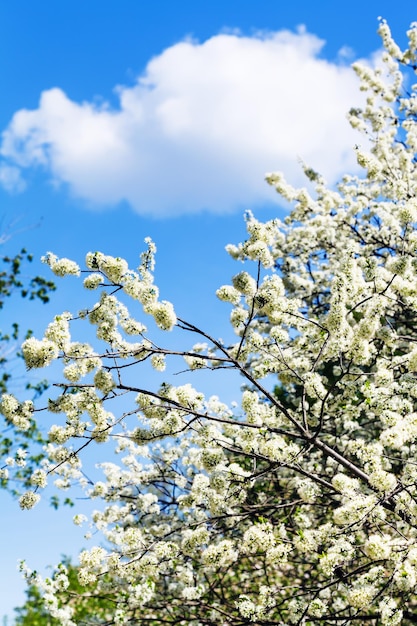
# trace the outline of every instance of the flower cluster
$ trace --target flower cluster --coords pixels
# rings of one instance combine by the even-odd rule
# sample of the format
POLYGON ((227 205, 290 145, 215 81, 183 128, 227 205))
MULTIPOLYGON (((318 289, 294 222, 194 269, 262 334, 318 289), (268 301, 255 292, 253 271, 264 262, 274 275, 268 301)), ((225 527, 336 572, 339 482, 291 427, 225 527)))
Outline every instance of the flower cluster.
POLYGON ((56 276, 63 277, 69 275, 80 276, 80 269, 77 263, 67 258, 63 258, 59 259, 57 256, 50 252, 49 252, 42 258, 42 262, 46 263, 51 269, 56 276))
POLYGON ((32 401, 28 400, 21 403, 11 394, 3 394, 1 398, 0 407, 0 411, 8 422, 12 423, 18 430, 27 431, 31 425, 34 406, 32 401))

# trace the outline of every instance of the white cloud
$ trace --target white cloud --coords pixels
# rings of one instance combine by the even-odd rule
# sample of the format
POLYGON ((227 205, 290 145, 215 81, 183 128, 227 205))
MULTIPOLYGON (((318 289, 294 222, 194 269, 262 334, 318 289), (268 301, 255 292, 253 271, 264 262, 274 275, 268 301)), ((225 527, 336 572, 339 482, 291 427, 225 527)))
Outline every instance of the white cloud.
POLYGON ((6 191, 12 192, 18 192, 22 191, 26 188, 26 184, 22 178, 20 168, 2 163, 0 165, 0 185, 2 185, 6 191))
POLYGON ((116 88, 120 103, 117 109, 88 102, 75 103, 59 87, 43 91, 37 110, 18 110, 3 134, 2 153, 9 167, 27 168, 37 166, 44 168, 54 182, 67 184, 73 194, 94 205, 112 205, 126 199, 138 213, 160 215, 178 214, 206 209, 221 212, 276 199, 262 178, 266 171, 283 170, 292 182, 304 184, 299 163, 300 158, 334 182, 342 173, 355 168, 352 147, 358 139, 346 120, 346 111, 360 100, 357 81, 352 70, 341 61, 329 62, 320 57, 323 41, 301 29, 296 34, 285 31, 246 37, 232 33, 216 35, 203 43, 187 41, 176 44, 151 60, 134 86, 116 88))

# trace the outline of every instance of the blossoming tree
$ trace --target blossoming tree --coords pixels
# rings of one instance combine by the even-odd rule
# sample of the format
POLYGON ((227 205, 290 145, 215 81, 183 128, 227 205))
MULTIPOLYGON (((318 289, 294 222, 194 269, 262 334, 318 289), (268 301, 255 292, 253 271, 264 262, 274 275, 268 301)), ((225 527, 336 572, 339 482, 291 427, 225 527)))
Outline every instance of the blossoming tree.
MULTIPOLYGON (((58 421, 49 431, 48 462, 32 474, 32 488, 20 498, 22 508, 32 508, 51 474, 63 488, 78 480, 100 504, 89 523, 102 534, 102 542, 79 554, 78 580, 86 591, 73 590, 63 564, 52 578, 43 580, 22 565, 28 579, 42 590, 47 611, 65 625, 77 624, 77 610, 91 599, 103 599, 102 608, 90 617, 103 624, 263 625, 356 623, 405 624, 417 623, 417 409, 417 84, 411 84, 417 69, 417 23, 408 30, 409 48, 400 51, 383 21, 379 30, 385 48, 381 67, 353 66, 367 95, 364 108, 349 111, 350 123, 366 135, 366 149, 356 148, 361 175, 345 175, 336 189, 329 189, 320 175, 306 168, 310 189, 295 189, 279 174, 270 174, 266 180, 294 206, 287 218, 263 223, 247 214, 247 241, 227 250, 244 267, 216 295, 232 307, 230 319, 236 338, 227 344, 178 316, 172 304, 161 299, 153 280, 154 244, 149 240, 138 271, 132 271, 124 260, 99 253, 87 254, 84 287, 101 292, 96 303, 75 316, 66 312, 53 319, 42 339, 29 338, 22 346, 28 368, 42 368, 57 360, 63 363, 63 377, 47 407, 58 421), (162 371, 170 360, 183 359, 188 370, 203 369, 212 377, 230 369, 240 375, 241 403, 228 407, 217 397, 207 397, 190 385, 167 382, 154 390, 145 385, 147 367, 162 371), (90 485, 81 470, 84 448, 114 440, 121 462, 102 462, 103 479, 90 485), (166 347, 145 328, 146 314, 161 330, 182 333, 182 350, 166 347), (72 337, 85 321, 95 327, 97 340, 88 345, 72 337), (145 315, 138 320, 130 313, 140 304, 145 315)), ((1 410, 18 428, 27 429, 37 408, 4 395, 1 410)), ((77 263, 49 254, 44 258, 56 275, 81 274, 77 263)))

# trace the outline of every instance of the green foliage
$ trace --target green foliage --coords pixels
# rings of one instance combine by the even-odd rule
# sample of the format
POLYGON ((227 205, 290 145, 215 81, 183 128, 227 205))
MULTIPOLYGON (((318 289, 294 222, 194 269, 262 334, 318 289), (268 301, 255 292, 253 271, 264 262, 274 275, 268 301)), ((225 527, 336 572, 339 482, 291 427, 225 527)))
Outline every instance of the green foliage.
POLYGON ((23 607, 16 609, 17 617, 15 621, 16 626, 58 626, 58 621, 48 615, 44 608, 40 591, 34 584, 26 590, 27 599, 23 607))

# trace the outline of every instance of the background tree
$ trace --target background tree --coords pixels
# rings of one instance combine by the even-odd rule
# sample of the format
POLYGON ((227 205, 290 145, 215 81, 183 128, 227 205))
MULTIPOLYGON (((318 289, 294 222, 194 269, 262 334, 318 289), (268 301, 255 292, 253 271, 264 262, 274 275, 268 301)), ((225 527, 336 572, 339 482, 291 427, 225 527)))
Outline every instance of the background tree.
MULTIPOLYGON (((94 596, 97 584, 92 584, 85 588, 78 581, 78 568, 73 565, 68 558, 64 558, 63 563, 69 584, 69 586, 65 593, 65 603, 72 605, 73 598, 76 598, 74 617, 75 623, 81 623, 85 620, 92 622, 92 616, 96 621, 101 619, 113 608, 110 602, 94 596)), ((14 622, 14 626, 60 626, 59 620, 53 618, 45 608, 42 596, 40 591, 36 585, 32 585, 27 588, 26 594, 27 599, 23 607, 16 609, 17 614, 14 622)), ((58 577, 62 570, 62 567, 53 572, 54 578, 58 577)))
MULTIPOLYGON (((42 455, 42 448, 37 449, 32 445, 32 452, 28 453, 29 443, 45 443, 37 427, 36 423, 32 420, 30 427, 24 430, 16 430, 13 424, 5 418, 2 422, 0 433, 0 486, 10 488, 13 493, 19 493, 19 486, 28 487, 29 479, 33 472, 34 464, 38 463, 42 455), (9 480, 13 474, 13 481, 9 480)), ((49 293, 55 289, 55 283, 40 276, 26 279, 21 269, 27 268, 34 258, 25 249, 21 249, 19 253, 13 256, 4 255, 0 259, 0 311, 6 306, 16 306, 16 300, 19 296, 29 301, 39 300, 44 303, 49 302, 49 293)), ((12 379, 12 367, 19 356, 18 346, 21 339, 19 325, 15 320, 10 329, 0 329, 0 394, 7 393, 10 384, 14 391, 18 382, 12 379)), ((26 388, 35 397, 41 394, 46 388, 46 381, 36 383, 26 382, 26 388)), ((27 330, 26 337, 30 336, 31 330, 27 330)), ((16 321, 19 318, 16 312, 16 321)))
MULTIPOLYGON (((65 489, 78 480, 103 506, 92 515, 91 525, 103 534, 103 543, 79 554, 78 582, 86 588, 68 599, 72 584, 63 566, 52 579, 43 579, 22 565, 26 578, 43 592, 45 607, 61 623, 223 625, 346 624, 408 624, 417 623, 417 469, 416 460, 417 420, 417 329, 417 85, 411 82, 417 70, 417 24, 408 31, 409 46, 404 52, 393 42, 388 26, 382 21, 379 30, 385 49, 379 69, 354 65, 367 99, 363 109, 349 112, 350 123, 363 133, 365 146, 355 148, 362 175, 346 175, 335 189, 329 189, 320 175, 306 167, 309 189, 295 189, 279 174, 270 174, 266 180, 294 206, 288 218, 261 223, 248 213, 246 242, 228 248, 229 254, 246 265, 216 295, 233 306, 230 319, 237 338, 225 343, 177 316, 171 303, 161 300, 153 278, 154 245, 149 241, 138 271, 130 270, 124 260, 99 253, 87 254, 84 286, 89 290, 101 288, 100 298, 77 317, 64 312, 49 325, 42 340, 28 338, 22 349, 28 367, 44 367, 55 360, 63 361, 63 378, 48 402, 48 411, 64 418, 49 431, 49 466, 32 474, 33 488, 19 499, 23 509, 35 505, 50 473, 56 474, 65 489), (243 385, 240 404, 229 407, 185 384, 146 385, 146 368, 181 370, 180 359, 191 370, 206 370, 211 377, 235 371, 243 385), (104 445, 103 481, 88 481, 80 468, 83 449, 114 440, 120 463, 104 445), (126 302, 136 309, 138 302, 161 330, 180 334, 176 345, 186 346, 187 335, 199 343, 178 350, 130 314, 126 302), (75 612, 89 596, 106 603, 104 614, 75 621, 75 612), (70 329, 88 320, 97 330, 94 346, 71 339, 70 329)), ((35 407, 4 395, 1 410, 18 428, 29 427, 35 407)), ((81 274, 77 263, 49 254, 44 258, 56 275, 81 274)))
MULTIPOLYGON (((19 253, 14 256, 3 255, 0 260, 2 267, 0 274, 0 309, 3 309, 6 303, 13 294, 17 294, 28 300, 39 300, 44 303, 49 302, 49 293, 56 288, 53 281, 37 276, 33 278, 25 279, 22 276, 22 266, 32 262, 33 256, 23 248, 19 253)), ((7 384, 11 377, 10 373, 7 366, 8 360, 8 354, 14 352, 14 345, 9 349, 10 342, 16 342, 19 337, 19 325, 16 321, 9 332, 0 331, 1 353, 0 362, 3 372, 0 381, 0 388, 2 392, 7 392, 7 384)))

